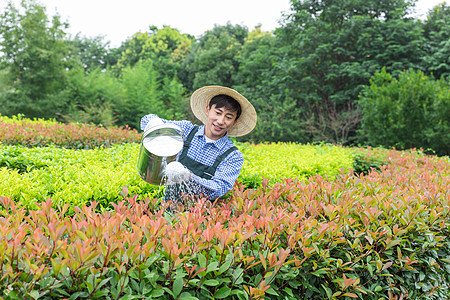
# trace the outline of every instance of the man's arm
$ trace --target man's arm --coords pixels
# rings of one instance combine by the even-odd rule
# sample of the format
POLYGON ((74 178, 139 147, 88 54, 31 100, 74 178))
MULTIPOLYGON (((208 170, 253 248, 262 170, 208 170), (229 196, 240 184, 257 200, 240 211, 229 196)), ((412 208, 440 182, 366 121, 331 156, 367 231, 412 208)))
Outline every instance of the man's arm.
POLYGON ((183 131, 185 135, 189 134, 190 130, 192 129, 193 125, 191 122, 185 120, 181 121, 175 121, 162 119, 157 116, 158 115, 152 114, 148 114, 141 118, 140 124, 141 130, 145 130, 148 123, 152 120, 156 118, 160 119, 163 123, 169 123, 174 124, 180 127, 183 131))
POLYGON ((239 175, 241 169, 243 165, 244 159, 242 155, 239 151, 233 151, 219 164, 214 175, 210 180, 202 178, 194 174, 191 174, 191 179, 203 186, 210 199, 213 200, 224 195, 231 190, 239 175))

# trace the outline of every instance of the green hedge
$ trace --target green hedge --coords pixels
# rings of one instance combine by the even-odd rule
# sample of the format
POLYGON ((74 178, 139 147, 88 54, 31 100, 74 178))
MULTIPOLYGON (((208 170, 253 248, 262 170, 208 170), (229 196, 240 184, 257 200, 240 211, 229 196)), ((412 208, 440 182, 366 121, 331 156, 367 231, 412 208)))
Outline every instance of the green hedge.
POLYGON ((348 170, 353 167, 353 162, 354 152, 343 147, 335 146, 329 144, 313 145, 304 145, 293 143, 272 143, 270 144, 240 144, 239 147, 245 158, 245 162, 239 178, 239 181, 250 187, 254 187, 258 186, 262 183, 262 179, 269 179, 269 183, 272 184, 287 178, 296 178, 300 180, 304 180, 311 176, 315 175, 328 176, 332 177, 339 173, 342 168, 348 170))
MULTIPOLYGON (((21 146, 0 146, 0 196, 12 197, 17 203, 21 203, 30 208, 36 208, 35 203, 39 203, 49 198, 57 204, 83 205, 95 200, 99 203, 100 207, 110 207, 110 202, 116 203, 123 198, 120 194, 123 186, 127 187, 130 193, 140 195, 141 198, 157 196, 164 188, 148 184, 139 177, 136 168, 140 144, 127 144, 115 145, 108 148, 99 148, 84 150, 69 149, 53 147, 41 147, 29 148, 21 146)), ((238 181, 245 184, 249 188, 260 186, 264 178, 270 179, 270 185, 279 182, 286 178, 296 178, 303 180, 316 174, 333 177, 344 169, 352 168, 354 150, 328 145, 317 146, 292 144, 266 144, 262 145, 238 144, 246 159, 238 181)))
POLYGON ((110 201, 115 203, 123 197, 119 194, 123 186, 127 186, 131 193, 138 194, 142 197, 154 197, 158 190, 155 186, 149 185, 140 178, 136 170, 137 158, 139 149, 137 144, 124 144, 106 148, 99 148, 87 150, 80 150, 49 147, 28 148, 20 146, 4 146, 0 148, 0 195, 12 197, 17 203, 21 203, 29 208, 36 208, 35 203, 40 203, 50 198, 57 204, 83 205, 93 201, 99 202, 100 207, 110 207, 110 201))

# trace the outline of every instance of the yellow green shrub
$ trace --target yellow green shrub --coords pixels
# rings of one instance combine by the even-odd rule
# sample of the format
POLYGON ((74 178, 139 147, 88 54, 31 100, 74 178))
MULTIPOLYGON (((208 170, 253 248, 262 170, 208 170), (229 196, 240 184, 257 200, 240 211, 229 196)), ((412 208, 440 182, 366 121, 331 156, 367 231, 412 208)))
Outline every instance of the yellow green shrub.
POLYGON ((353 151, 342 147, 327 144, 319 145, 304 145, 293 143, 272 143, 270 144, 241 144, 239 148, 243 154, 245 159, 244 165, 242 169, 239 181, 249 186, 255 187, 261 184, 263 178, 268 179, 271 184, 278 182, 286 178, 296 178, 300 180, 305 180, 310 176, 318 174, 322 176, 326 175, 332 177, 339 173, 342 168, 347 169, 352 168, 353 162, 353 151))
POLYGON ((149 185, 139 177, 136 169, 138 150, 138 144, 123 144, 105 148, 100 148, 81 150, 50 147, 28 148, 20 146, 6 146, 0 147, 0 195, 9 197, 29 208, 36 208, 36 204, 44 201, 49 198, 57 204, 83 205, 96 200, 102 207, 110 207, 110 202, 116 202, 122 198, 120 192, 123 186, 128 186, 131 193, 138 194, 143 197, 154 196, 159 190, 155 187, 149 185), (40 165, 25 172, 18 172, 26 168, 19 161, 29 163, 33 166, 40 165))
MULTIPOLYGON (((35 208, 35 204, 51 198, 53 202, 60 204, 83 205, 95 200, 103 207, 108 207, 110 202, 116 202, 122 198, 120 192, 123 186, 127 186, 131 193, 147 196, 162 192, 163 188, 147 184, 138 175, 136 168, 140 144, 128 144, 114 145, 108 148, 98 148, 83 150, 59 148, 55 147, 41 147, 29 148, 21 146, 0 146, 0 196, 12 197, 16 202, 21 203, 30 208, 35 208)), ((245 163, 238 180, 249 188, 259 186, 262 182, 262 178, 270 178, 271 183, 280 182, 284 178, 298 178, 302 180, 315 174, 333 176, 339 173, 342 168, 347 169, 352 165, 352 152, 343 148, 328 145, 318 146, 279 143, 255 146, 243 144, 239 145, 246 159, 245 163)))

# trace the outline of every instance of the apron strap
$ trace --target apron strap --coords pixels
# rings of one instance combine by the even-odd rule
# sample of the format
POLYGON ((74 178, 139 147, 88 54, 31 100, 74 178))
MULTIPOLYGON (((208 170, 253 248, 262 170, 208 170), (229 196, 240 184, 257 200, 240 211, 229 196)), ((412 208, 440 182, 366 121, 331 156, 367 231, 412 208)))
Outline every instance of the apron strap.
POLYGON ((195 161, 187 156, 188 150, 195 135, 199 129, 199 125, 194 125, 193 129, 192 129, 184 143, 183 150, 178 160, 178 161, 182 163, 192 172, 198 176, 204 178, 209 179, 214 176, 215 171, 221 162, 232 152, 239 149, 235 145, 217 157, 212 166, 208 166, 199 162, 195 161), (197 169, 195 166, 201 167, 197 169))
POLYGON ((224 153, 217 157, 212 167, 215 170, 218 166, 223 160, 225 158, 232 152, 239 149, 235 146, 234 146, 225 151, 224 153))
POLYGON ((193 138, 197 132, 199 128, 199 126, 195 124, 188 136, 184 143, 183 148, 183 150, 180 156, 180 157, 185 156, 186 156, 189 148, 193 139, 193 138))

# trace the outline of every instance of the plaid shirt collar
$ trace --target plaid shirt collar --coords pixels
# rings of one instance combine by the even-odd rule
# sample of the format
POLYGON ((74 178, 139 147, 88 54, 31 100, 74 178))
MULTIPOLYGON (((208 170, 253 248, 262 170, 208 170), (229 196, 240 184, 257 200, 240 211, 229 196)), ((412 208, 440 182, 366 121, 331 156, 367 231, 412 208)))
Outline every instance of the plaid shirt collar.
MULTIPOLYGON (((227 132, 223 137, 219 139, 212 143, 215 147, 219 149, 219 150, 224 148, 228 143, 227 142, 229 141, 228 134, 227 132)), ((205 129, 205 125, 202 125, 195 134, 195 136, 200 136, 198 137, 205 136, 204 129, 205 129)), ((205 141, 204 137, 203 140, 205 141)))

